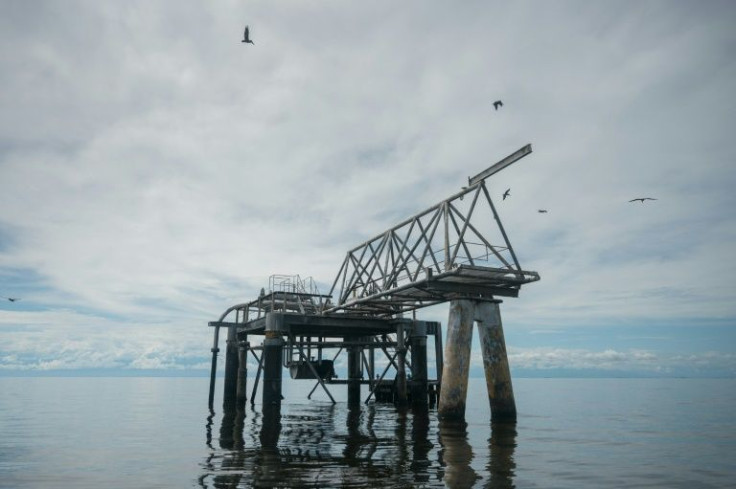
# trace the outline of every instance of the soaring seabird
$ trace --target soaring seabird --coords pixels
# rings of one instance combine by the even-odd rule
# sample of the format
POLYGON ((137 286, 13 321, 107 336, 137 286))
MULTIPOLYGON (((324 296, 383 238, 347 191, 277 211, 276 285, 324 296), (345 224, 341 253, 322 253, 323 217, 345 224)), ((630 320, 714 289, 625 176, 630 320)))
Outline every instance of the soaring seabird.
POLYGON ((247 25, 245 28, 244 35, 244 39, 240 42, 254 44, 254 42, 253 41, 249 39, 249 28, 247 25))
POLYGON ((506 190, 503 195, 503 199, 501 200, 505 200, 509 195, 510 197, 510 188, 506 190))
POLYGON ((15 301, 21 300, 19 298, 5 297, 8 301, 13 302, 17 302, 15 301))
POLYGON ((655 198, 646 197, 644 198, 638 198, 632 199, 628 202, 641 201, 639 202, 644 203, 645 200, 659 200, 655 198))
POLYGON ((497 110, 501 107, 503 106, 503 104, 501 100, 496 100, 498 101, 493 102, 494 109, 497 110))
POLYGON ((547 213, 549 212, 545 209, 540 209, 539 208, 538 213, 547 213))

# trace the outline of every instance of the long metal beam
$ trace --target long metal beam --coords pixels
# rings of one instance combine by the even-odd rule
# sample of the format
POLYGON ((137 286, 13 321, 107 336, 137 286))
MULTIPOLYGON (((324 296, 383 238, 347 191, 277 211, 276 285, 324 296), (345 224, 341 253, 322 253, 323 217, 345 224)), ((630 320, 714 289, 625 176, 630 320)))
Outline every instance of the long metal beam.
POLYGON ((498 172, 512 164, 532 152, 531 144, 527 144, 527 145, 501 160, 482 172, 471 178, 469 178, 468 185, 472 186, 498 172))

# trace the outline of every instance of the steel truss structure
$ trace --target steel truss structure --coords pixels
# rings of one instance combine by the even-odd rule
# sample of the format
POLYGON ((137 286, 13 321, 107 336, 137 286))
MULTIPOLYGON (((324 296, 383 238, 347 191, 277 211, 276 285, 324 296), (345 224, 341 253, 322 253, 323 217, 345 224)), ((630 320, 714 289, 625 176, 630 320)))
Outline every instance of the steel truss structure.
POLYGON ((450 300, 463 298, 484 299, 495 295, 516 297, 522 284, 540 280, 537 272, 523 271, 507 236, 485 183, 489 176, 531 152, 531 146, 527 145, 482 173, 469 179, 468 186, 461 191, 356 247, 348 252, 328 295, 337 298, 336 304, 327 304, 323 312, 327 314, 342 312, 381 317, 388 317, 450 300))

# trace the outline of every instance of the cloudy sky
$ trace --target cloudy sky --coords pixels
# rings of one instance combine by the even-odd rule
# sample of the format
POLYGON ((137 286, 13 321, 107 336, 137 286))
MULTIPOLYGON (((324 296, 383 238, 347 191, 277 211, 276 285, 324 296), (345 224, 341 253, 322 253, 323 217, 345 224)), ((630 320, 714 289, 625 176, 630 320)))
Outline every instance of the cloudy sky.
MULTIPOLYGON (((526 286, 518 299, 507 299, 501 308, 513 368, 522 373, 599 372, 653 375, 736 375, 736 144, 736 5, 729 1, 691 2, 623 1, 498 2, 178 1, 4 1, 0 6, 0 296, 21 298, 20 302, 0 301, 0 372, 206 370, 212 333, 205 325, 232 304, 255 298, 272 273, 312 276, 325 293, 349 249, 457 191, 473 175, 529 142, 535 152, 487 181, 523 269, 538 271, 543 280, 526 286), (254 45, 241 44, 244 24, 249 24, 254 45), (659 199, 642 204, 629 199, 648 196, 659 199), (491 103, 498 98, 505 104, 496 112, 491 103), (511 187, 511 199, 499 199, 511 187)), ((446 322, 447 307, 426 310, 424 318, 446 322)))

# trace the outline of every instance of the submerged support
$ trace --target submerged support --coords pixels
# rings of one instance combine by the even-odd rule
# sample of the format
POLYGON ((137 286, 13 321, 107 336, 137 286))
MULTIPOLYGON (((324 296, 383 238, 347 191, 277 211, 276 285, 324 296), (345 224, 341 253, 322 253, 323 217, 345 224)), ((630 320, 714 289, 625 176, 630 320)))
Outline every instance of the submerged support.
POLYGON ((395 402, 399 405, 405 405, 408 401, 407 390, 406 367, 406 348, 404 334, 404 325, 401 323, 397 325, 397 351, 398 355, 397 362, 396 387, 396 397, 395 402))
POLYGON ((236 394, 236 405, 238 409, 242 409, 246 403, 247 393, 247 355, 250 344, 246 341, 241 341, 238 352, 238 357, 239 363, 236 394))
POLYGON ((219 351, 218 345, 219 335, 219 326, 216 326, 214 333, 214 341, 212 349, 211 348, 212 355, 211 372, 210 379, 209 396, 208 405, 211 411, 213 408, 214 398, 215 384, 217 364, 217 355, 219 351))
POLYGON ((282 367, 281 363, 283 351, 284 341, 279 332, 275 331, 266 331, 266 336, 263 342, 263 351, 262 355, 263 369, 263 377, 262 400, 263 406, 280 405, 282 398, 282 367))
POLYGON ((348 347, 348 363, 347 367, 348 383, 347 387, 348 401, 348 406, 356 406, 360 404, 360 395, 362 375, 361 354, 362 347, 355 345, 348 347))
POLYGON ((440 391, 438 413, 440 418, 455 419, 463 419, 465 412, 471 349, 474 303, 468 300, 452 300, 450 306, 442 378, 442 387, 440 391))
POLYGON ((412 378, 410 384, 410 388, 412 404, 417 405, 426 405, 428 402, 428 381, 427 354, 427 330, 425 322, 419 323, 415 322, 412 329, 410 340, 412 364, 412 378))
POLYGON ((476 304, 476 319, 478 323, 478 328, 492 419, 493 421, 516 420, 516 408, 507 353, 498 302, 493 303, 485 302, 476 304))
POLYGON ((227 410, 235 408, 236 402, 236 396, 239 362, 238 345, 235 326, 229 326, 226 345, 225 374, 223 392, 223 408, 227 410))

